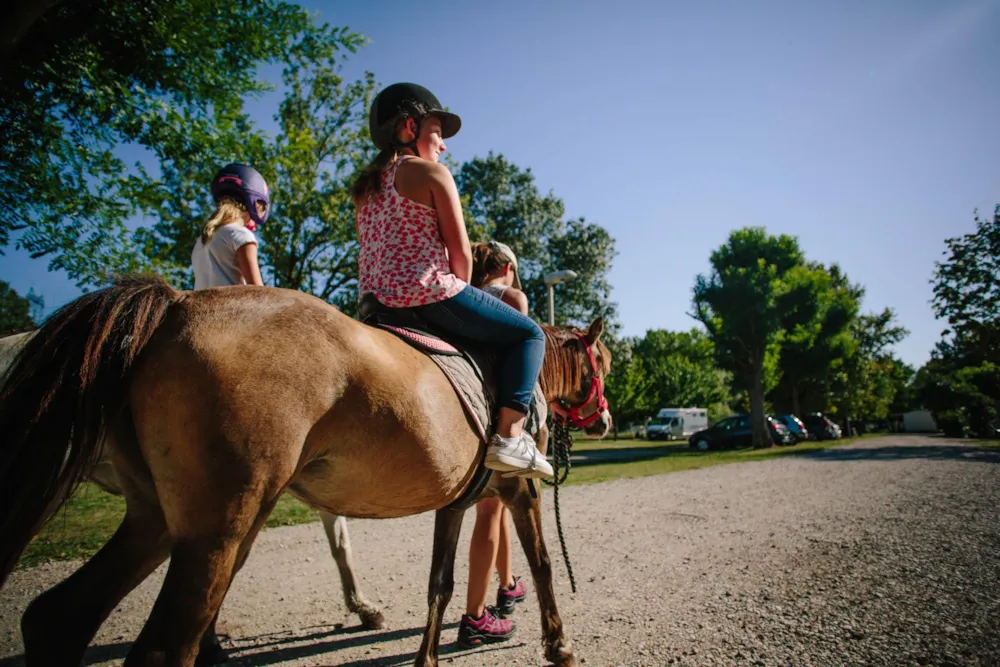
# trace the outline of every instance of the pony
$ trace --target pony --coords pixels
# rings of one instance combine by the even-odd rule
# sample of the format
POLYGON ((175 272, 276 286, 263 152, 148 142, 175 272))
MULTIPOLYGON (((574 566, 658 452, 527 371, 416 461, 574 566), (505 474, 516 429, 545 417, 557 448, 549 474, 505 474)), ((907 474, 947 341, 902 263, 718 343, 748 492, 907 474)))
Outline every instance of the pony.
MULTIPOLYGON (((68 579, 34 599, 22 617, 27 664, 76 665, 99 627, 119 601, 169 556, 171 560, 161 592, 125 664, 192 666, 232 580, 278 497, 287 491, 317 509, 339 517, 391 518, 436 510, 427 623, 415 665, 437 665, 442 617, 452 595, 454 559, 463 512, 447 508, 471 484, 483 445, 443 373, 428 357, 387 332, 359 323, 319 299, 287 289, 244 287, 178 293, 158 278, 132 277, 75 300, 53 315, 23 346, 0 392, 0 537, 0 586, 30 540, 103 454, 110 460, 128 509, 111 541, 68 579), (60 642, 51 641, 52 628, 59 628, 60 642)), ((540 605, 546 657, 557 665, 578 665, 564 630, 553 591, 551 565, 541 531, 540 503, 524 479, 494 476, 486 493, 499 495, 511 511, 534 581, 540 605)), ((578 337, 594 366, 580 372, 593 388, 610 367, 610 353, 600 340, 604 324, 599 320, 578 337)), ((606 432, 611 420, 593 389, 576 413, 595 418, 590 430, 606 432)))
MULTIPOLYGON (((609 371, 607 355, 600 355, 606 364, 599 367, 582 333, 569 328, 542 326, 546 339, 546 351, 540 382, 547 403, 571 424, 583 429, 589 437, 600 438, 606 435, 609 422, 602 413, 602 398, 597 403, 598 409, 583 417, 571 415, 571 411, 591 404, 591 392, 604 390, 594 378, 600 379, 609 371)), ((319 515, 340 577, 343 596, 348 610, 358 616, 364 629, 380 629, 384 627, 384 618, 380 609, 365 597, 354 567, 354 558, 346 518, 320 510, 319 515)), ((109 452, 102 444, 101 454, 95 466, 87 474, 87 480, 109 493, 120 496, 122 492, 109 452)), ((198 660, 198 665, 219 664, 226 661, 228 657, 217 638, 214 620, 202 640, 198 660)), ((36 332, 27 332, 0 338, 0 380, 6 374, 16 354, 36 332)), ((587 329, 587 335, 598 339, 597 331, 603 327, 603 320, 595 320, 587 329)), ((544 452, 548 435, 547 426, 543 425, 537 439, 544 452)))

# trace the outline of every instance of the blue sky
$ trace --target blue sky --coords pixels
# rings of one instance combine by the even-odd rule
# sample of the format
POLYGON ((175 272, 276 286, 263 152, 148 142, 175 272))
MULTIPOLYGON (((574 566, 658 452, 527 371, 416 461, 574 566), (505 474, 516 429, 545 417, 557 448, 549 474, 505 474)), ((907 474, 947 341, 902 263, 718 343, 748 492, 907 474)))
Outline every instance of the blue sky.
MULTIPOLYGON (((717 1, 712 3, 608 2, 403 3, 373 1, 306 3, 326 21, 367 34, 372 42, 348 63, 344 74, 353 78, 370 69, 383 84, 404 80, 425 84, 465 120, 462 132, 447 143, 458 162, 492 150, 533 171, 539 187, 563 198, 569 217, 583 216, 606 227, 617 241, 618 255, 610 278, 626 335, 640 335, 650 328, 683 329, 695 324, 687 315, 695 275, 708 269, 708 256, 736 226, 765 225, 770 232, 796 235, 809 258, 841 265, 852 280, 866 285, 865 310, 893 307, 912 334, 896 348, 903 359, 917 366, 926 360, 944 325, 933 318, 929 280, 947 237, 972 232, 974 207, 988 215, 1000 200, 1000 39, 1000 1, 893 0, 826 3, 717 1)), ((11 253, 1 261, 0 277, 22 292, 33 286, 53 308, 78 294, 64 276, 46 273, 46 262, 11 253)), ((272 95, 255 104, 254 114, 268 126, 278 98, 272 95)))

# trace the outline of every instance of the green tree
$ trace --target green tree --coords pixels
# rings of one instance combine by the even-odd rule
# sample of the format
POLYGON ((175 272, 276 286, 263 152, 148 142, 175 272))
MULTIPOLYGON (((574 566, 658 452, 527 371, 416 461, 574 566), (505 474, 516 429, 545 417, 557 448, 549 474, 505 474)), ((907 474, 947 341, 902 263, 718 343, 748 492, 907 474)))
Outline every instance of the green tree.
POLYGON ((714 345, 705 332, 697 329, 684 332, 673 332, 661 330, 651 330, 634 344, 634 353, 641 366, 644 379, 644 391, 649 408, 676 407, 708 407, 713 419, 726 412, 730 391, 727 373, 720 369, 716 362, 714 345))
POLYGON ((853 348, 846 361, 836 394, 835 403, 838 416, 843 420, 846 427, 850 427, 850 421, 856 419, 880 419, 886 417, 899 389, 899 384, 896 377, 899 361, 894 357, 890 348, 908 335, 909 331, 896 323, 896 315, 892 308, 885 308, 881 313, 860 315, 851 325, 853 348))
POLYGON ((646 382, 642 364, 634 353, 634 338, 610 336, 602 339, 612 352, 613 364, 610 372, 606 379, 605 391, 616 427, 623 427, 640 421, 651 413, 652 409, 646 389, 646 382))
POLYGON ((982 328, 1000 328, 1000 257, 1000 204, 997 204, 992 221, 975 215, 976 228, 975 232, 946 240, 946 261, 935 263, 933 307, 937 316, 947 320, 956 336, 974 332, 982 328))
POLYGON ((8 283, 0 280, 0 335, 6 335, 34 328, 36 324, 31 314, 33 304, 31 300, 18 294, 8 283))
POLYGON ((893 398, 888 407, 888 414, 897 414, 920 409, 920 399, 914 383, 916 371, 913 367, 894 356, 887 371, 892 385, 893 398))
MULTIPOLYGON (((597 316, 603 317, 609 330, 616 332, 619 326, 617 304, 611 300, 611 285, 608 278, 616 252, 614 240, 606 229, 597 224, 578 218, 567 221, 558 233, 547 238, 547 259, 542 264, 542 274, 561 269, 571 269, 577 273, 577 278, 556 286, 555 319, 556 323, 569 323, 579 326, 585 326, 597 316)), ((540 274, 525 283, 524 288, 536 318, 547 322, 548 314, 547 290, 540 274)))
POLYGON ((933 306, 937 317, 947 319, 950 329, 943 332, 930 361, 918 372, 913 385, 924 405, 934 413, 939 425, 948 435, 994 437, 1000 432, 1000 314, 996 305, 1000 302, 1000 205, 996 206, 992 221, 975 215, 976 232, 946 240, 945 260, 935 264, 933 306))
MULTIPOLYGON (((356 305, 357 269, 357 245, 354 208, 348 192, 353 175, 372 158, 367 137, 367 111, 375 85, 372 74, 351 83, 341 77, 343 43, 334 40, 308 44, 291 55, 282 77, 286 92, 275 118, 280 132, 273 140, 256 134, 243 142, 242 151, 262 172, 272 188, 271 216, 258 232, 261 238, 260 261, 266 283, 311 293, 352 313, 356 305)), ((185 132, 186 120, 177 117, 175 125, 164 129, 160 166, 162 177, 147 189, 148 205, 160 222, 136 233, 158 270, 171 273, 176 283, 190 286, 189 255, 198 233, 198 224, 207 217, 213 206, 206 185, 227 151, 237 147, 205 141, 208 136, 227 136, 227 131, 185 132), (201 170, 184 169, 194 159, 207 166, 201 170)), ((362 38, 347 33, 341 37, 353 50, 362 38)), ((228 126, 232 119, 221 117, 214 121, 228 126)))
POLYGON ((606 278, 616 253, 613 239, 603 227, 580 218, 566 221, 563 201, 551 193, 542 196, 536 185, 531 170, 518 167, 499 154, 490 153, 484 158, 475 158, 463 164, 456 176, 456 182, 465 202, 468 227, 472 241, 497 240, 508 244, 518 256, 521 279, 535 318, 547 322, 547 290, 542 279, 545 273, 560 269, 572 269, 579 277, 556 287, 556 322, 583 325, 600 314, 613 329, 617 326, 617 307, 611 300, 611 286, 606 278))
POLYGON ((466 211, 472 223, 469 232, 474 241, 498 240, 509 245, 517 255, 526 275, 535 275, 543 270, 548 238, 559 233, 565 213, 564 203, 551 192, 543 196, 538 189, 531 169, 522 169, 507 160, 503 155, 491 152, 484 158, 476 157, 462 164, 455 177, 461 195, 467 198, 466 211))
MULTIPOLYGON (((254 143, 242 106, 244 100, 271 88, 256 73, 259 64, 290 61, 295 53, 324 44, 353 50, 359 39, 343 30, 316 25, 303 7, 279 0, 250 3, 219 3, 208 0, 152 0, 139 4, 125 0, 86 0, 74 2, 15 0, 0 31, 0 94, 4 99, 0 122, 6 133, 0 153, 0 194, 7 203, 0 212, 0 249, 15 241, 35 257, 51 256, 50 268, 63 268, 82 285, 101 284, 106 272, 142 268, 151 259, 144 253, 149 237, 131 236, 128 221, 143 212, 153 190, 140 169, 130 168, 117 148, 129 144, 162 158, 163 142, 178 126, 206 141, 212 156, 245 157, 254 143)), ((194 160, 183 167, 194 171, 219 166, 217 158, 208 165, 194 160)), ((192 159, 205 156, 192 150, 192 159)))
POLYGON ((699 274, 694 287, 694 317, 704 325, 713 343, 720 366, 733 373, 735 387, 748 391, 750 401, 754 447, 767 447, 772 444, 765 421, 766 369, 775 365, 781 339, 784 298, 790 289, 786 281, 789 272, 805 263, 796 238, 785 235, 769 236, 763 228, 743 228, 732 232, 727 243, 711 254, 712 272, 707 276, 699 274))
POLYGON ((842 368, 851 351, 852 344, 850 326, 858 314, 864 291, 859 285, 851 285, 837 264, 828 269, 819 263, 809 263, 790 270, 785 279, 787 290, 780 300, 783 333, 778 364, 779 382, 769 396, 776 412, 797 414, 827 411, 828 387, 842 368))
POLYGON ((982 361, 966 365, 960 358, 936 353, 927 364, 918 371, 913 384, 922 405, 933 413, 940 428, 950 437, 966 437, 970 436, 996 438, 1000 433, 1000 403, 997 398, 1000 394, 1000 365, 989 361, 982 361))

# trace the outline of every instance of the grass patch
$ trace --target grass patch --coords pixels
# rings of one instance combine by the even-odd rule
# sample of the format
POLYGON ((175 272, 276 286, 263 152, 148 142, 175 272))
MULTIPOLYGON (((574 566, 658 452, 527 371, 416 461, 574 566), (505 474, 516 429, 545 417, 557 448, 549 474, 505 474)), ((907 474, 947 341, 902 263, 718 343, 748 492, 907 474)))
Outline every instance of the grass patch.
MULTIPOLYGON (((123 498, 106 493, 93 484, 84 483, 76 491, 73 496, 48 523, 29 545, 19 562, 18 567, 30 567, 51 560, 84 559, 96 553, 108 540, 117 528, 125 514, 125 503, 123 498)), ((280 499, 267 522, 267 527, 292 525, 318 521, 318 513, 286 493, 280 499)))
POLYGON ((807 442, 792 446, 756 450, 750 449, 730 450, 704 453, 689 449, 678 450, 675 443, 663 443, 675 448, 659 458, 647 460, 614 462, 574 467, 566 481, 566 485, 589 484, 627 478, 635 478, 703 468, 723 464, 765 460, 787 456, 791 456, 845 445, 865 438, 880 437, 880 433, 853 438, 846 438, 834 441, 807 442))
POLYGON ((573 452, 596 450, 641 448, 648 449, 655 449, 661 447, 677 446, 679 444, 687 444, 687 440, 664 441, 653 441, 628 438, 620 438, 616 441, 609 438, 598 440, 591 439, 582 434, 574 433, 573 452))
MULTIPOLYGON (((567 481, 567 485, 589 484, 625 478, 634 478, 702 468, 721 464, 763 460, 815 451, 848 444, 858 438, 823 442, 810 442, 788 447, 774 447, 763 450, 735 450, 704 453, 678 447, 679 442, 635 440, 599 441, 580 438, 574 445, 574 451, 635 448, 652 449, 664 448, 663 456, 652 460, 616 462, 574 467, 567 481)), ((92 556, 113 535, 125 513, 124 499, 104 492, 93 484, 85 483, 79 487, 74 495, 29 545, 17 567, 29 567, 51 560, 83 559, 92 556)), ((279 501, 267 522, 267 527, 294 525, 318 521, 318 513, 286 493, 279 501)), ((983 441, 983 446, 1000 448, 1000 441, 983 441)))
POLYGON ((970 439, 963 442, 974 445, 988 449, 1000 449, 1000 440, 992 439, 970 439))
POLYGON ((60 560, 88 557, 100 549, 118 527, 125 513, 125 502, 123 498, 108 494, 95 485, 87 483, 81 485, 67 503, 46 525, 28 546, 19 563, 20 567, 32 566, 51 559, 60 560))

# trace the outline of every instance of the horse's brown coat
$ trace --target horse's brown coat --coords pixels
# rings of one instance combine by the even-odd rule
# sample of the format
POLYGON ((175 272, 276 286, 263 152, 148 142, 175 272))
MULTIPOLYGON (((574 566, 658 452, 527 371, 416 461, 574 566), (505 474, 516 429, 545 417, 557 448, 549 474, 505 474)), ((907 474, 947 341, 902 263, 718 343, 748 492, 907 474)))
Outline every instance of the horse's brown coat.
MULTIPOLYGON (((318 299, 288 290, 242 287, 177 294, 156 280, 139 279, 82 298, 52 318, 27 346, 4 387, 0 418, 5 455, 12 454, 0 477, 29 511, 27 519, 0 513, 0 526, 11 526, 12 543, 0 549, 3 579, 42 519, 56 507, 99 451, 102 423, 107 427, 109 452, 128 504, 127 517, 108 545, 68 580, 42 595, 29 608, 22 622, 28 664, 76 664, 97 628, 118 601, 169 555, 171 560, 164 586, 147 623, 126 660, 126 665, 193 665, 201 637, 216 614, 234 574, 281 493, 287 490, 316 507, 338 515, 389 518, 442 508, 458 497, 469 483, 481 444, 444 375, 433 362, 390 334, 361 325, 318 299), (82 445, 51 473, 24 476, 53 461, 74 432, 82 445), (84 428, 68 423, 36 427, 50 413, 72 415, 84 428), (77 398, 65 388, 74 378, 73 365, 83 369, 77 398), (32 453, 25 444, 44 432, 44 446, 32 453), (57 644, 46 635, 57 626, 63 640, 57 644), (24 499, 39 491, 45 498, 33 504, 24 499), (44 380, 31 380, 33 372, 46 374, 44 380), (41 479, 58 474, 57 483, 41 479)), ((521 480, 505 480, 493 486, 511 509, 536 581, 548 658, 564 665, 577 664, 563 634, 551 584, 551 569, 542 539, 539 504, 521 480)), ((451 595, 453 566, 461 512, 438 511, 427 631, 416 664, 436 665, 442 615, 451 595)), ((599 339, 603 325, 597 320, 587 335, 606 371, 611 359, 599 339)))

